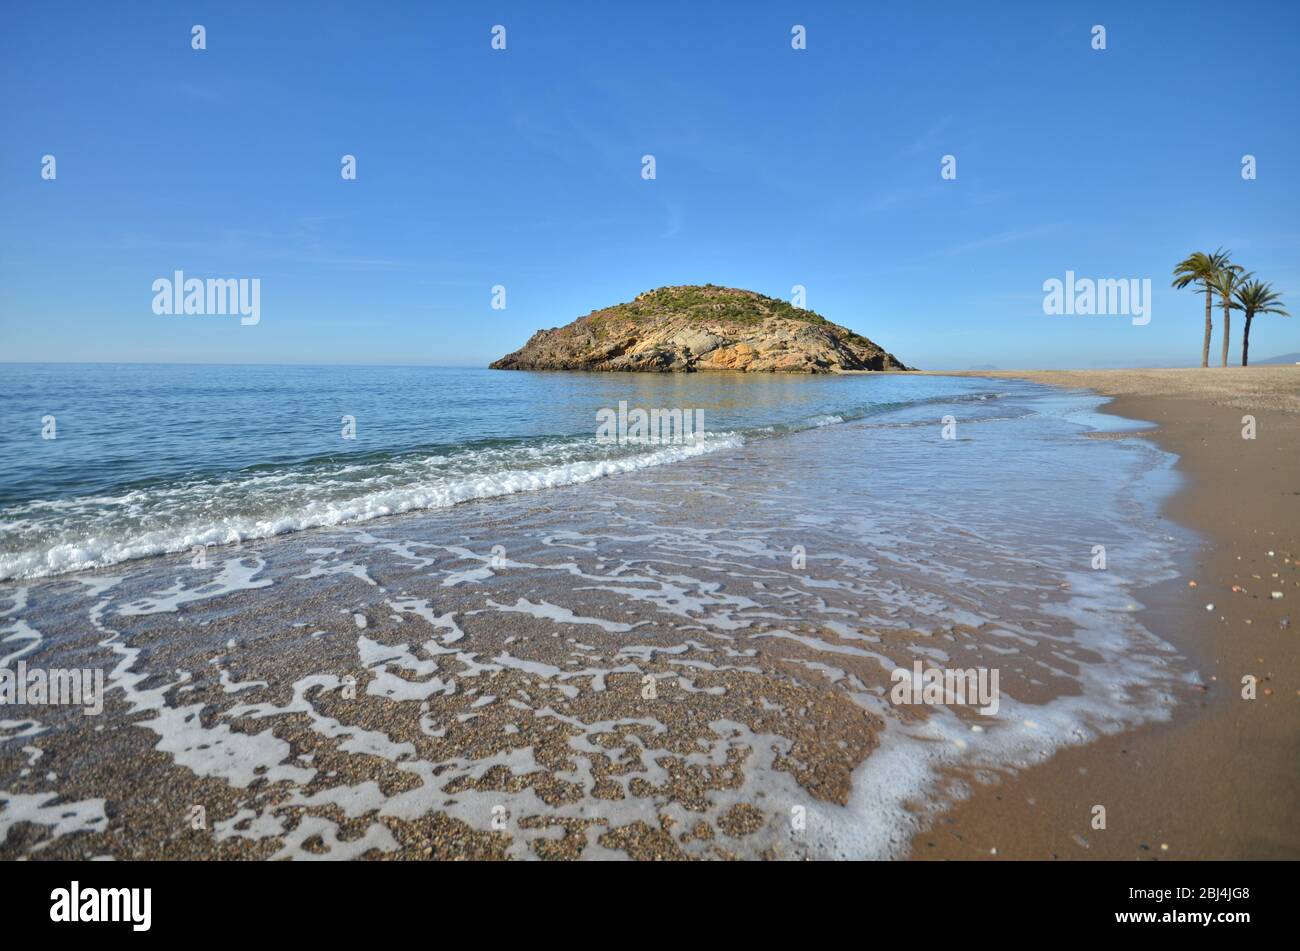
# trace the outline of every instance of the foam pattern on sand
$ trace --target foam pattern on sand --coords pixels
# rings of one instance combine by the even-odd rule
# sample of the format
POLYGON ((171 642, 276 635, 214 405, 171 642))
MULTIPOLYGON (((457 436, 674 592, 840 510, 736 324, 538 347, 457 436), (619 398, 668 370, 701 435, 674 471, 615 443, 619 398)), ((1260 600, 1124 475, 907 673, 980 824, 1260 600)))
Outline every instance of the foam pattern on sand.
POLYGON ((0 723, 0 855, 269 858, 452 857, 564 858, 902 857, 914 832, 973 784, 1042 761, 1059 748, 1165 716, 1198 679, 1190 665, 1138 623, 1140 586, 1168 576, 1183 540, 1154 516, 1157 497, 1169 489, 1169 458, 1142 442, 1081 439, 1093 402, 1055 397, 958 425, 963 438, 936 446, 924 419, 833 423, 657 469, 483 504, 326 529, 215 552, 201 568, 180 556, 0 590, 1 646, 33 662, 104 666, 110 685, 102 718, 51 706, 0 723), (999 711, 985 717, 970 706, 898 706, 890 700, 891 672, 914 663, 1000 670, 999 711), (1107 569, 1092 570, 1093 546, 1107 546, 1107 569), (41 770, 29 770, 29 747, 41 751, 41 770))

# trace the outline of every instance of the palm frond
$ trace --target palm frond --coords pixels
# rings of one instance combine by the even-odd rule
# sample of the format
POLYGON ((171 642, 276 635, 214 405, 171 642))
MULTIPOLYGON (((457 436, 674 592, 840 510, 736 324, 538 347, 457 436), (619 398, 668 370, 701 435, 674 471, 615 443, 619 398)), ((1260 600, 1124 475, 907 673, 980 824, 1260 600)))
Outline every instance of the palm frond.
POLYGON ((1220 248, 1211 253, 1194 252, 1176 266, 1173 273, 1172 287, 1182 289, 1193 283, 1200 283, 1204 287, 1210 283, 1214 276, 1222 269, 1235 266, 1230 263, 1230 252, 1220 248))
POLYGON ((1254 277, 1253 272, 1246 272, 1240 265, 1228 264, 1219 268, 1207 282, 1207 286, 1219 295, 1222 302, 1231 309, 1242 309, 1233 298, 1237 289, 1250 281, 1254 277))
POLYGON ((1252 316, 1260 314, 1273 314, 1281 316, 1290 316, 1289 312, 1281 306, 1282 298, 1267 281, 1250 280, 1241 283, 1234 291, 1234 300, 1237 308, 1252 316))

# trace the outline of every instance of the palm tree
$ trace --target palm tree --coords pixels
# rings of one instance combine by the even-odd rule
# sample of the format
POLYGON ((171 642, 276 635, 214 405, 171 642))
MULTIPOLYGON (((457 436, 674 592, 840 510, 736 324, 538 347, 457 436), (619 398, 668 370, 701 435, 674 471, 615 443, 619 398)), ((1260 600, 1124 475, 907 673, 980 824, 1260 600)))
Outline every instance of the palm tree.
POLYGON ((1244 272, 1242 266, 1228 263, 1221 267, 1209 283, 1210 287, 1219 294, 1223 310, 1223 337, 1221 366, 1228 367, 1230 325, 1230 313, 1232 309, 1241 309, 1234 299, 1235 291, 1253 277, 1253 272, 1244 272))
POLYGON ((1241 366, 1248 366, 1249 335, 1252 321, 1256 314, 1276 314, 1282 316, 1291 316, 1281 305, 1281 296, 1273 290, 1268 282, 1253 280, 1242 284, 1236 288, 1234 295, 1238 308, 1243 311, 1245 318, 1241 366))
POLYGON ((1201 286, 1201 292, 1206 295, 1204 340, 1203 344, 1202 367, 1208 367, 1209 351, 1212 333, 1211 283, 1218 271, 1229 263, 1229 253, 1220 249, 1211 254, 1197 251, 1176 266, 1172 287, 1180 289, 1198 282, 1201 286))

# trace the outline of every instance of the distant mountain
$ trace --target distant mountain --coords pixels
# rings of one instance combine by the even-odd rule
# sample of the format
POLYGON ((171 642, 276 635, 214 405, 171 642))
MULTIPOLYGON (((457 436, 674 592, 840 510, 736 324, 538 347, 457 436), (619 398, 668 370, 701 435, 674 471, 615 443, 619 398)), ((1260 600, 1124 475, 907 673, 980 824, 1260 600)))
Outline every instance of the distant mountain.
POLYGON ((722 370, 748 372, 829 373, 856 370, 905 370, 910 369, 874 342, 809 310, 751 291, 710 285, 665 287, 639 294, 634 301, 595 311, 561 328, 537 331, 524 347, 490 364, 498 369, 679 372, 722 370))
POLYGON ((1284 364, 1295 364, 1300 363, 1300 352, 1291 353, 1264 359, 1253 359, 1250 361, 1252 365, 1263 364, 1269 365, 1284 364))

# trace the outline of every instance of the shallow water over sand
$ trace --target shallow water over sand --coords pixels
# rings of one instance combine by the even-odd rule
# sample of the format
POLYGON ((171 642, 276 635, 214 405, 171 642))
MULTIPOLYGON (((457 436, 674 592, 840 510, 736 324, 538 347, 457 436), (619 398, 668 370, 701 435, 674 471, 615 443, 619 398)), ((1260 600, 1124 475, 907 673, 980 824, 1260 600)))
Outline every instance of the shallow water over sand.
POLYGON ((109 687, 102 716, 49 705, 0 710, 0 856, 426 857, 903 856, 913 831, 971 780, 1041 760, 1057 748, 1165 715, 1197 679, 1189 665, 1136 621, 1141 587, 1166 577, 1191 540, 1154 516, 1158 495, 1171 487, 1170 458, 1143 441, 1085 439, 1097 400, 999 382, 1000 399, 911 404, 859 419, 762 439, 663 466, 523 494, 208 550, 206 567, 172 555, 0 588, 0 656, 48 667, 103 667, 109 687), (920 661, 927 667, 997 669, 1001 694, 995 716, 969 705, 899 705, 890 700, 891 672, 920 661), (956 439, 943 439, 941 417, 956 417, 956 439), (1105 546, 1106 569, 1094 570, 1097 545, 1105 546))
POLYGON ((717 373, 673 374, 518 373, 450 368, 0 364, 0 580, 44 577, 206 546, 229 544, 558 486, 664 465, 782 433, 878 414, 909 404, 989 399, 1003 386, 985 381, 896 375, 828 376, 717 373), (705 431, 687 442, 600 441, 597 416, 622 406, 643 411, 666 410, 701 423, 705 431))

